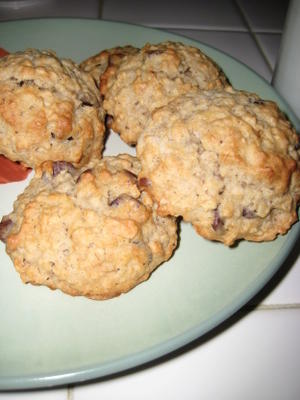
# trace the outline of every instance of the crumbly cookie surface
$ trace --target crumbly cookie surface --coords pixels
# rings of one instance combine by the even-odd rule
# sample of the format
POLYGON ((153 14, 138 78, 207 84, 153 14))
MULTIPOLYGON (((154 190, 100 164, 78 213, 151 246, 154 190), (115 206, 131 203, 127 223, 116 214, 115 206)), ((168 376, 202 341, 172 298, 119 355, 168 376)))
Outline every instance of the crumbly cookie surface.
POLYGON ((128 155, 120 155, 116 157, 105 157, 101 160, 90 163, 86 168, 74 169, 71 164, 64 162, 47 162, 42 165, 23 194, 19 196, 14 205, 14 211, 2 219, 0 226, 0 236, 6 243, 6 249, 23 281, 38 285, 45 285, 53 289, 59 289, 69 294, 86 296, 93 299, 107 299, 128 291, 141 282, 147 279, 153 270, 172 255, 177 242, 177 230, 176 219, 169 217, 161 217, 157 215, 155 205, 148 194, 139 189, 137 180, 140 164, 136 158, 128 155))
POLYGON ((14 161, 19 161, 27 166, 35 168, 44 161, 51 160, 64 160, 78 166, 84 165, 93 157, 100 157, 103 145, 104 127, 104 116, 97 87, 91 77, 70 60, 60 59, 52 52, 29 49, 25 51, 12 54, 0 59, 0 153, 14 161))
MULTIPOLYGON (((110 49, 106 49, 95 55, 88 58, 80 63, 80 68, 91 75, 96 83, 97 86, 100 87, 100 82, 103 74, 109 66, 110 70, 110 75, 112 75, 117 69, 119 65, 122 61, 124 57, 128 55, 135 54, 140 50, 130 45, 128 45, 123 47, 119 46, 110 49)), ((106 79, 108 78, 106 75, 106 79)))
POLYGON ((299 140, 295 131, 273 102, 260 100, 256 95, 244 92, 239 92, 230 88, 224 91, 206 91, 183 96, 153 113, 152 120, 146 130, 140 138, 137 147, 137 154, 141 161, 142 169, 139 175, 140 183, 159 204, 158 211, 159 215, 168 215, 183 216, 184 220, 192 223, 198 233, 206 238, 223 242, 229 246, 239 239, 245 239, 253 241, 273 240, 278 234, 284 234, 297 219, 296 206, 299 200, 300 188, 299 157, 299 140))
POLYGON ((108 114, 113 117, 112 128, 119 133, 122 139, 129 144, 135 144, 139 136, 144 129, 152 111, 157 108, 165 105, 176 97, 194 90, 209 90, 228 86, 226 77, 217 65, 199 49, 181 43, 171 42, 165 42, 158 44, 147 44, 138 52, 123 59, 116 70, 116 66, 108 67, 102 76, 100 90, 104 98, 103 105, 108 114))

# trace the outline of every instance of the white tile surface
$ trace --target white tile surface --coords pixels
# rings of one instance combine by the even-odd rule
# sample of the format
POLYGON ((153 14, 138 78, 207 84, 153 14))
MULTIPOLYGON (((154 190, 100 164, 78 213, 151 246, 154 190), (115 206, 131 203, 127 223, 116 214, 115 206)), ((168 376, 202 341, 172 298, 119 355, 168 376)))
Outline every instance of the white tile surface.
POLYGON ((144 25, 156 27, 172 27, 226 30, 246 30, 245 24, 233 0, 221 1, 223 0, 187 0, 183 1, 177 0, 170 2, 166 0, 153 0, 148 2, 137 0, 103 0, 102 11, 102 19, 124 21, 144 25))
POLYGON ((300 362, 299 354, 300 350, 300 342, 297 338, 300 333, 300 310, 253 311, 221 333, 213 337, 208 341, 197 345, 192 351, 188 351, 174 358, 143 370, 97 383, 75 387, 72 398, 74 400, 98 399, 105 400, 118 399, 169 400, 193 400, 204 399, 233 400, 237 399, 248 400, 299 400, 300 386, 299 374, 300 362))
POLYGON ((247 65, 270 82, 272 74, 270 69, 258 48, 250 33, 242 32, 227 32, 211 31, 180 29, 171 29, 172 32, 195 39, 214 47, 234 57, 247 65))
POLYGON ((0 400, 68 400, 68 391, 67 387, 62 389, 44 390, 40 390, 20 392, 12 392, 0 393, 0 400))
POLYGON ((272 70, 274 70, 276 63, 277 57, 278 57, 281 40, 281 34, 276 34, 258 33, 260 34, 256 34, 256 37, 258 42, 268 61, 270 66, 271 66, 272 70))
POLYGON ((251 0, 236 0, 236 2, 239 6, 245 18, 249 24, 252 30, 258 32, 271 32, 278 33, 282 32, 283 27, 286 14, 288 6, 288 0, 275 1, 273 0, 261 0, 257 1, 251 0))

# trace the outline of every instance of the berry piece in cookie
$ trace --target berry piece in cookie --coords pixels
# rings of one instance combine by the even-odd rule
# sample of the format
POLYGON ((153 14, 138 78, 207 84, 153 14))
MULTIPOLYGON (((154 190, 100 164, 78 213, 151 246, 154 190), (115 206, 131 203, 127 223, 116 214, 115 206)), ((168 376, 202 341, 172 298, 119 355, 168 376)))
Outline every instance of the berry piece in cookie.
POLYGON ((98 90, 92 78, 84 72, 71 60, 59 59, 53 52, 28 49, 28 50, 8 55, 0 59, 0 153, 13 161, 18 161, 26 166, 35 168, 44 161, 53 161, 64 160, 76 166, 81 166, 87 163, 93 157, 99 158, 103 147, 104 129, 104 115, 98 90))
POLYGON ((84 168, 76 169, 68 162, 46 162, 37 171, 36 175, 24 192, 15 202, 13 212, 3 218, 0 227, 0 237, 6 244, 6 249, 23 281, 37 285, 45 285, 53 289, 57 289, 74 296, 84 296, 94 299, 108 299, 128 291, 149 277, 153 270, 170 258, 177 244, 177 223, 174 217, 162 217, 157 214, 155 205, 148 194, 139 188, 137 177, 140 170, 140 163, 136 158, 128 155, 120 155, 116 157, 105 157, 101 160, 94 161, 84 168))
POLYGON ((284 234, 297 219, 296 209, 300 193, 299 138, 295 131, 274 102, 262 100, 254 94, 229 89, 220 91, 204 91, 182 96, 153 113, 151 121, 140 138, 137 147, 137 154, 141 161, 142 169, 139 175, 140 186, 146 190, 158 204, 158 214, 164 215, 182 216, 184 220, 192 223, 198 233, 208 239, 220 241, 230 246, 238 239, 257 241, 272 240, 279 234, 284 234))
POLYGON ((139 51, 124 58, 117 68, 113 65, 107 68, 101 77, 100 91, 104 98, 103 105, 107 113, 113 118, 111 126, 114 131, 120 134, 121 138, 130 145, 135 144, 147 124, 152 112, 157 108, 165 105, 178 96, 196 90, 209 90, 221 88, 228 86, 227 80, 224 74, 214 61, 197 48, 175 42, 164 42, 159 44, 147 44, 139 51))
MULTIPOLYGON (((95 55, 88 58, 80 63, 80 68, 84 71, 90 74, 93 78, 97 86, 100 87, 100 82, 105 71, 110 67, 110 71, 109 75, 112 75, 117 69, 119 65, 122 61, 124 57, 132 54, 136 54, 139 50, 139 49, 130 45, 120 47, 120 46, 110 49, 106 49, 95 55)), ((105 79, 109 78, 107 75, 105 79)))

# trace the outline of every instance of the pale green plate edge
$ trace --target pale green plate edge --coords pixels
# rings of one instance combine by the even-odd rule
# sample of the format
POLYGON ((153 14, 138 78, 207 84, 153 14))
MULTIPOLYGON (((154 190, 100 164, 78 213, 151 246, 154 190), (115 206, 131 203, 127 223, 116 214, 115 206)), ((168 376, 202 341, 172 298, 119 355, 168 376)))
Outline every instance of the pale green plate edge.
MULTIPOLYGON (((93 365, 88 368, 69 370, 63 373, 48 375, 37 375, 22 377, 0 377, 0 390, 12 390, 27 389, 51 387, 83 382, 106 376, 130 369, 147 363, 172 352, 186 345, 205 334, 229 318, 248 302, 260 291, 279 269, 293 248, 299 236, 300 230, 300 224, 295 224, 288 234, 288 241, 285 242, 284 249, 276 260, 268 265, 258 277, 248 288, 243 294, 218 312, 209 320, 195 327, 176 337, 161 343, 144 351, 132 354, 131 356, 122 358, 106 363, 93 365)), ((271 99, 276 99, 282 109, 287 115, 299 132, 300 122, 291 109, 273 87, 249 67, 223 52, 200 42, 171 33, 167 33, 171 40, 183 40, 200 47, 209 54, 211 50, 215 55, 219 55, 224 61, 239 64, 246 73, 252 76, 258 85, 262 84, 271 99)), ((89 23, 102 23, 114 26, 120 29, 127 26, 139 29, 143 28, 149 31, 157 32, 158 30, 146 27, 142 27, 129 24, 109 21, 69 18, 45 18, 44 20, 77 21, 89 23)), ((38 19, 34 20, 24 20, 0 23, 0 30, 2 25, 7 23, 14 24, 23 23, 43 20, 44 19, 38 19)), ((257 86, 253 91, 260 92, 257 86)), ((165 35, 166 31, 160 31, 165 35)))

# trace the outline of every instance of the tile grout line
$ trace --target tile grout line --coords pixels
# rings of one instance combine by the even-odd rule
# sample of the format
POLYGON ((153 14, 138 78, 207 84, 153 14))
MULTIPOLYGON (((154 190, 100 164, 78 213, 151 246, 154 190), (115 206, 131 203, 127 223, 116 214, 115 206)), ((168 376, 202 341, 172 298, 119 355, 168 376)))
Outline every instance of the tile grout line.
POLYGON ((74 387, 69 385, 67 387, 67 400, 73 400, 74 398, 74 387))
POLYGON ((246 30, 237 29, 229 28, 231 29, 217 28, 211 28, 197 27, 161 27, 161 29, 166 30, 170 29, 172 30, 189 31, 193 31, 197 32, 198 31, 203 32, 207 32, 230 33, 248 33, 248 31, 246 30))
MULTIPOLYGON (((268 310, 268 311, 289 310, 293 310, 297 309, 300 310, 300 303, 291 303, 289 304, 282 304, 262 305, 264 304, 256 305, 247 305, 245 306, 241 309, 238 311, 243 313, 243 311, 247 313, 255 311, 264 311, 268 310)), ((67 400, 74 400, 74 393, 75 387, 72 385, 68 385, 67 388, 67 400)))
POLYGON ((98 19, 102 19, 103 9, 103 0, 98 0, 99 6, 98 19))
POLYGON ((271 64, 260 43, 256 35, 255 31, 253 31, 250 23, 247 17, 246 12, 245 14, 242 8, 239 4, 237 0, 235 0, 234 3, 242 18, 249 32, 257 47, 268 67, 271 73, 272 76, 274 71, 271 64))
MULTIPOLYGON (((221 27, 221 28, 214 26, 215 27, 210 27, 206 26, 206 27, 195 25, 185 26, 187 25, 173 25, 159 24, 145 23, 141 22, 140 25, 144 27, 157 29, 166 30, 172 29, 177 30, 189 30, 196 31, 217 32, 227 32, 244 33, 248 33, 247 29, 243 29, 230 27, 226 28, 227 27, 221 27)), ((106 20, 109 21, 111 20, 106 20)))
POLYGON ((286 304, 269 304, 271 305, 266 304, 262 304, 254 305, 256 304, 251 305, 251 304, 244 306, 241 310, 242 312, 243 308, 245 311, 254 311, 277 310, 291 310, 300 309, 300 303, 288 303, 286 304))

